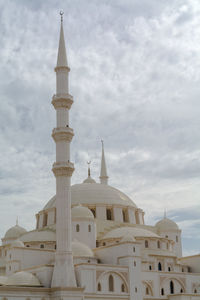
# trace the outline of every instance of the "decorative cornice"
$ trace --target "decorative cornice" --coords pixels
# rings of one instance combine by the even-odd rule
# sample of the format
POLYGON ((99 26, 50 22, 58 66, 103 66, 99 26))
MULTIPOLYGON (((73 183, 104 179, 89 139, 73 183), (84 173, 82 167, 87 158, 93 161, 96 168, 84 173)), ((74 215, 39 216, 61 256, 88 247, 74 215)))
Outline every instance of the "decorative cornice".
POLYGON ((55 177, 60 176, 64 176, 71 177, 73 173, 74 169, 74 164, 70 162, 57 162, 53 164, 53 166, 52 170, 55 176, 55 177))
POLYGON ((54 128, 52 132, 52 136, 55 142, 61 141, 65 140, 64 141, 72 142, 71 141, 74 135, 73 129, 68 127, 60 127, 58 128, 54 128))
POLYGON ((51 102, 55 109, 60 108, 65 108, 70 109, 72 104, 73 104, 73 96, 72 96, 69 94, 57 94, 53 96, 52 101, 53 102, 51 102))
POLYGON ((62 70, 60 71, 65 71, 70 72, 70 68, 67 66, 58 66, 54 68, 55 73, 56 72, 62 70))

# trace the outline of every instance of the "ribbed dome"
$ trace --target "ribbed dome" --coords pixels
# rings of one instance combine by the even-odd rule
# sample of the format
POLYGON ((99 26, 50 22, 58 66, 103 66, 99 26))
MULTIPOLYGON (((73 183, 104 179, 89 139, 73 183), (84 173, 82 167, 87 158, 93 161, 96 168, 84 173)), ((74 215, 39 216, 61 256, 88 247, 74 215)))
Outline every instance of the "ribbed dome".
POLYGON ((6 285, 19 286, 41 286, 41 285, 37 277, 32 274, 28 272, 20 271, 22 272, 19 272, 15 273, 8 277, 8 279, 6 283, 6 285))
POLYGON ((4 239, 15 239, 13 238, 17 239, 18 238, 23 234, 27 232, 25 228, 24 230, 24 228, 19 226, 20 225, 16 225, 12 227, 6 232, 6 233, 4 237, 4 239))
MULTIPOLYGON (((117 189, 114 188, 110 186, 104 184, 94 183, 93 184, 89 183, 83 183, 81 184, 77 184, 73 185, 71 189, 72 195, 72 205, 87 204, 87 205, 104 204, 109 205, 107 204, 113 205, 113 204, 125 206, 129 206, 136 207, 135 203, 126 195, 117 189)), ((55 201, 56 197, 55 196, 45 205, 44 210, 54 207, 55 207, 55 201)))
POLYGON ((14 240, 16 241, 12 242, 11 247, 25 247, 23 242, 19 240, 14 240))
POLYGON ((172 231, 176 230, 175 231, 179 230, 179 228, 177 224, 173 221, 167 218, 163 218, 163 219, 157 222, 155 226, 156 226, 156 228, 160 231, 172 231))
POLYGON ((89 209, 86 207, 79 205, 74 207, 73 207, 71 211, 72 215, 72 219, 78 218, 93 219, 94 219, 94 216, 90 209, 89 209))
POLYGON ((78 240, 76 240, 72 242, 72 253, 74 257, 94 257, 94 255, 91 249, 86 245, 82 243, 77 241, 78 240))
POLYGON ((115 229, 114 229, 105 234, 102 239, 103 239, 122 238, 128 235, 130 239, 131 236, 134 240, 135 237, 155 237, 159 238, 160 237, 156 234, 148 230, 136 227, 120 227, 115 229))

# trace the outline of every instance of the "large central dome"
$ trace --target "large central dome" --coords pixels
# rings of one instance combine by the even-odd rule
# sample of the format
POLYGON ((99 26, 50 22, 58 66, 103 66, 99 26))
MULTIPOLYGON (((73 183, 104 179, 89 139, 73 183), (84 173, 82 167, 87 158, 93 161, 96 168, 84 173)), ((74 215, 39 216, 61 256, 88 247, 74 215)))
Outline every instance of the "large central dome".
MULTIPOLYGON (((80 184, 76 184, 71 187, 72 199, 72 205, 77 205, 81 204, 86 205, 93 205, 100 204, 113 205, 131 206, 136 208, 137 207, 133 201, 126 195, 117 189, 112 187, 108 185, 96 183, 84 183, 80 184)), ((55 203, 56 197, 54 196, 53 198, 49 200, 49 202, 45 205, 44 210, 54 207, 55 207, 55 203)))

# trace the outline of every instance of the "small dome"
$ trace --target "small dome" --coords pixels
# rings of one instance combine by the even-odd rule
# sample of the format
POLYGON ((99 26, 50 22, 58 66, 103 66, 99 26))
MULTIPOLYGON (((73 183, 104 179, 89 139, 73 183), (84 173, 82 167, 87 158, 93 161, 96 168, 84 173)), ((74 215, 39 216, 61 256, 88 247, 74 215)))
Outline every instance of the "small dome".
POLYGON ((163 232, 170 231, 175 231, 179 230, 179 228, 177 224, 173 221, 167 218, 163 218, 163 219, 157 222, 155 226, 160 232, 165 231, 163 232))
POLYGON ((5 276, 0 276, 0 286, 3 285, 5 285, 7 281, 7 277, 5 276))
POLYGON ((93 219, 94 219, 94 216, 90 209, 89 209, 86 207, 79 205, 77 206, 76 206, 71 209, 72 219, 78 218, 93 219))
POLYGON ((127 234, 119 241, 122 242, 135 242, 136 241, 134 237, 128 233, 129 234, 127 234))
POLYGON ((72 243, 72 252, 73 256, 78 257, 76 256, 81 257, 94 257, 94 255, 91 249, 86 245, 82 243, 77 241, 78 240, 74 240, 72 243))
POLYGON ((89 177, 82 182, 85 183, 91 183, 89 184, 93 183, 96 183, 96 181, 89 176, 87 176, 89 177))
POLYGON ((16 240, 12 242, 11 247, 25 247, 23 242, 19 240, 16 240))
POLYGON ((21 228, 17 223, 16 225, 10 228, 6 233, 4 237, 4 239, 16 239, 18 238, 23 234, 27 232, 26 229, 25 230, 22 226, 21 228))
POLYGON ((8 277, 6 284, 6 285, 19 286, 41 286, 41 285, 37 277, 31 273, 22 271, 15 273, 8 277))
POLYGON ((133 237, 133 239, 136 237, 154 237, 158 238, 159 236, 156 234, 148 230, 136 227, 121 227, 114 229, 110 231, 103 236, 103 239, 109 239, 122 238, 128 235, 129 236, 133 237))
POLYGON ((23 235, 20 239, 21 240, 24 242, 31 242, 38 241, 36 242, 52 241, 56 241, 56 235, 54 231, 50 230, 35 230, 33 231, 27 232, 27 233, 23 235))

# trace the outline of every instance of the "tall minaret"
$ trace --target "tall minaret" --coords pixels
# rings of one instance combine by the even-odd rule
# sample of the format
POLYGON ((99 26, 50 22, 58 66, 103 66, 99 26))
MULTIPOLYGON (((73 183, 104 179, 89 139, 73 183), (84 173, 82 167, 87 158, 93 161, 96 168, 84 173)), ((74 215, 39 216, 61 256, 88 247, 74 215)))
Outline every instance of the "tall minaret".
POLYGON ((102 144, 102 150, 101 165, 101 169, 100 178, 99 176, 101 184, 106 184, 107 186, 108 182, 108 178, 109 178, 107 175, 106 165, 104 151, 104 145, 103 140, 101 140, 102 144))
POLYGON ((61 12, 61 22, 59 46, 57 61, 57 65, 55 69, 56 75, 56 95, 53 96, 52 103, 56 111, 57 119, 57 127, 53 129, 52 136, 56 144, 56 161, 53 165, 53 169, 52 170, 56 178, 56 237, 57 247, 55 257, 55 263, 52 281, 52 287, 75 287, 76 285, 71 244, 71 177, 74 170, 74 165, 70 161, 70 143, 74 134, 72 129, 69 126, 69 110, 73 102, 73 97, 68 92, 68 75, 70 68, 68 67, 67 60, 63 28, 63 12, 61 12))

